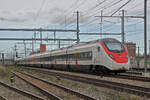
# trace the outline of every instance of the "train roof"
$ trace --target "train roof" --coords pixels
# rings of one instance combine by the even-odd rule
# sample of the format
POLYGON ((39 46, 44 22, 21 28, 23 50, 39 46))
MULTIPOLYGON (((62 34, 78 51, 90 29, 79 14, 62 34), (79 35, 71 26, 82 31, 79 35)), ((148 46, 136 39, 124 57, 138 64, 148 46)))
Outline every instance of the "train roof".
POLYGON ((17 61, 18 60, 22 60, 31 58, 35 57, 34 58, 38 57, 36 58, 43 56, 43 55, 47 55, 51 53, 52 52, 58 51, 61 50, 65 50, 71 48, 77 47, 90 44, 101 42, 119 42, 119 41, 113 38, 102 38, 104 39, 100 39, 92 41, 82 43, 73 45, 67 47, 56 49, 53 50, 40 53, 31 55, 23 58, 19 58, 15 60, 17 61))
POLYGON ((99 40, 102 42, 121 42, 117 40, 118 39, 110 38, 104 38, 99 40))

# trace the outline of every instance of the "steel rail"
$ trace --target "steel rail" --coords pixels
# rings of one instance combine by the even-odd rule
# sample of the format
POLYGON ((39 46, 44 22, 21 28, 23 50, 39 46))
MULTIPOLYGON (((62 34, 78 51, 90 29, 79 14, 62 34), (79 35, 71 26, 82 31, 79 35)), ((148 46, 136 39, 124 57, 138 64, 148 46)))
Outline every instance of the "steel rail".
POLYGON ((87 95, 81 93, 73 90, 69 88, 65 87, 61 85, 56 84, 56 83, 44 80, 45 79, 38 78, 34 76, 23 72, 17 71, 18 72, 22 74, 24 74, 32 78, 39 80, 48 84, 56 87, 62 89, 67 92, 71 93, 72 94, 80 97, 87 100, 96 100, 96 98, 91 97, 87 95))
MULTIPOLYGON (((144 68, 132 68, 132 70, 137 71, 139 70, 144 72, 144 68)), ((147 68, 147 71, 150 72, 150 68, 147 68)))
POLYGON ((33 86, 39 90, 40 90, 41 93, 44 93, 42 94, 53 100, 63 100, 61 98, 52 93, 41 88, 33 84, 27 80, 21 77, 17 74, 15 73, 17 72, 12 72, 14 75, 28 83, 33 86))
POLYGON ((0 96, 0 100, 8 100, 8 99, 2 96, 0 96))
POLYGON ((45 100, 45 99, 41 97, 34 94, 30 93, 26 91, 21 90, 17 88, 10 86, 7 84, 1 81, 0 80, 0 85, 1 85, 7 88, 16 92, 20 94, 28 97, 35 100, 45 100))
POLYGON ((146 82, 150 82, 150 78, 146 77, 139 76, 125 75, 121 74, 119 75, 108 75, 105 77, 109 77, 118 78, 125 79, 134 80, 146 82))
POLYGON ((136 75, 142 75, 142 72, 130 71, 126 71, 125 74, 136 75))
POLYGON ((26 68, 27 69, 34 70, 34 71, 49 75, 55 76, 59 75, 62 79, 63 78, 67 79, 81 82, 91 84, 102 87, 110 88, 112 89, 121 91, 130 93, 140 96, 145 96, 149 98, 150 98, 150 88, 143 87, 132 85, 120 83, 109 81, 103 80, 99 80, 91 78, 78 76, 74 75, 70 75, 62 73, 52 72, 38 69, 26 68))

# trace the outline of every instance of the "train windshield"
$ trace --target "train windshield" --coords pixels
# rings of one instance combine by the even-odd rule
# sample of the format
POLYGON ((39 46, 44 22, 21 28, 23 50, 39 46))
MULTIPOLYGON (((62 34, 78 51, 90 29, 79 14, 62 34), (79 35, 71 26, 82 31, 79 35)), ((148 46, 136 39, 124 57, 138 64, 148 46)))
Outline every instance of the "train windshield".
POLYGON ((124 46, 119 42, 106 42, 104 43, 108 49, 112 52, 117 52, 115 53, 124 52, 125 51, 124 46))

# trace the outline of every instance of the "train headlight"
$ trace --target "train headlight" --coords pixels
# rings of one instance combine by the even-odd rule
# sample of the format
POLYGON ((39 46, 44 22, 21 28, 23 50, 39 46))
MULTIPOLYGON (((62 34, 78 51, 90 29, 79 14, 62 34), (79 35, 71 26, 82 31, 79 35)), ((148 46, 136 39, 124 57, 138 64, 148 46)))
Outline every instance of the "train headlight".
POLYGON ((111 54, 108 55, 112 58, 113 58, 115 57, 111 54))

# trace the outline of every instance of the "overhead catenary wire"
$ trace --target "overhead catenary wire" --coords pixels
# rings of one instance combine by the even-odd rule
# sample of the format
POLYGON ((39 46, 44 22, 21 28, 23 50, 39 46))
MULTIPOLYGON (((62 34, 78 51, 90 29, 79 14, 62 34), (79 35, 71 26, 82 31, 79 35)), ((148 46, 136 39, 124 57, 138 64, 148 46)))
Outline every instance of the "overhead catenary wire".
POLYGON ((140 22, 141 23, 144 21, 140 22))
POLYGON ((127 2, 120 7, 114 12, 110 15, 113 16, 115 14, 121 9, 125 6, 130 2, 133 0, 128 0, 127 2))
MULTIPOLYGON (((89 16, 91 17, 89 17, 89 21, 86 21, 86 22, 80 25, 84 25, 82 27, 89 25, 96 26, 98 19, 94 18, 94 15, 95 13, 95 15, 99 13, 99 11, 102 9, 100 8, 104 6, 101 5, 97 6, 98 4, 96 5, 95 5, 92 7, 88 9, 87 8, 87 13, 85 9, 84 12, 81 12, 85 15, 84 16, 83 18, 87 16, 89 16), (89 14, 88 12, 87 14, 88 10, 92 13, 89 14), (93 15, 93 16, 91 16, 89 15, 93 15), (100 10, 98 10, 99 8, 100 10)), ((132 14, 134 11, 136 15, 143 15, 142 11, 143 9, 141 7, 142 2, 141 2, 136 5, 128 6, 129 7, 125 9, 128 11, 128 14, 132 14)), ((36 20, 39 18, 40 14, 41 11, 44 5, 45 0, 43 0, 40 7, 38 11, 37 12, 35 21, 36 20)), ((112 26, 114 26, 113 28, 115 27, 114 25, 116 24, 111 25, 110 23, 110 25, 106 26, 108 25, 105 26, 104 24, 103 29, 104 31, 108 31, 107 29, 111 27, 112 26)), ((134 20, 133 22, 132 21, 127 22, 132 24, 131 25, 131 26, 129 26, 128 23, 125 27, 133 27, 133 25, 136 23, 133 23, 135 21, 137 20, 134 20)), ((69 9, 71 10, 67 12, 69 13, 73 11, 75 11, 76 5, 70 7, 72 7, 72 9, 69 9)), ((110 5, 108 4, 107 6, 109 10, 112 9, 113 9, 112 11, 114 12, 114 7, 109 7, 110 5)), ((70 22, 74 24, 69 24, 72 25, 71 28, 72 26, 76 27, 74 23, 74 21, 70 22)), ((113 3, 117 1, 115 1, 110 2, 113 3)), ((78 1, 79 3, 79 0, 74 1, 76 2, 78 1)), ((121 2, 119 3, 117 4, 119 4, 123 3, 121 2)), ((70 19, 73 20, 77 20, 75 19, 70 19)), ((131 5, 131 3, 127 3, 129 4, 131 5)), ((108 14, 107 12, 104 14, 108 14)), ((104 0, 103 0, 103 1, 107 2, 104 0)), ((150 2, 147 3, 150 4, 150 2)), ((69 17, 68 14, 67 17, 69 17)), ((143 23, 143 21, 140 22, 143 23)), ((99 4, 100 2, 101 2, 100 0, 99 4)), ((83 4, 82 6, 84 6, 83 4)), ((134 41, 133 39, 132 41, 134 41)), ((79 8, 80 10, 80 7, 79 8)))
POLYGON ((42 1, 41 5, 36 14, 34 22, 35 21, 38 19, 38 18, 42 9, 44 5, 46 0, 42 0, 42 1))
MULTIPOLYGON (((91 22, 85 23, 87 25, 92 23, 98 20, 99 19, 94 19, 90 21, 91 22)), ((116 2, 111 5, 112 6, 113 6, 121 2, 123 0, 120 0, 116 2)), ((93 16, 89 16, 87 17, 91 17, 93 16)), ((84 24, 80 25, 83 26, 84 24)), ((105 8, 103 9, 108 9, 106 8, 105 8)), ((109 5, 109 7, 110 7, 110 6, 109 5)), ((111 10, 111 12, 112 12, 112 11, 111 10)))
MULTIPOLYGON (((82 15, 84 16, 83 18, 87 19, 88 18, 92 18, 92 17, 100 12, 99 10, 104 10, 105 8, 105 10, 111 7, 116 5, 117 4, 118 4, 122 1, 124 0, 119 0, 119 1, 112 3, 111 1, 108 5, 107 3, 108 6, 105 6, 101 7, 95 11, 94 12, 94 13, 89 14, 91 15, 85 16, 86 14, 82 15), (97 11, 98 11, 98 12, 97 13, 97 11)), ((91 20, 90 22, 84 24, 88 24, 92 22, 93 22, 93 20, 96 21, 95 19, 91 20)), ((104 3, 103 1, 102 5, 104 3)), ((99 6, 100 6, 100 5, 99 4, 99 6)), ((82 23, 82 25, 83 25, 83 24, 82 23)))
POLYGON ((129 3, 130 2, 132 1, 130 0, 127 2, 126 2, 123 6, 119 7, 119 9, 129 3))
POLYGON ((72 13, 71 12, 74 8, 75 7, 77 6, 80 0, 77 0, 71 4, 72 5, 68 7, 65 13, 65 15, 70 14, 68 13, 72 13), (69 10, 68 11, 68 9, 69 9, 69 10))
MULTIPOLYGON (((65 10, 64 15, 68 15, 70 12, 71 14, 71 12, 74 8, 75 7, 77 6, 80 0, 77 0, 74 2, 65 10), (69 10, 68 11, 68 9, 69 9, 69 10)), ((62 22, 64 21, 58 20, 62 22)))
MULTIPOLYGON (((69 14, 69 15, 71 15, 71 16, 68 16, 68 17, 66 16, 66 19, 61 21, 60 21, 60 24, 64 24, 65 23, 65 20, 67 19, 69 21, 71 20, 72 21, 72 14, 76 11, 76 9, 78 9, 80 6, 83 6, 85 2, 85 0, 83 0, 82 2, 79 3, 79 4, 76 4, 76 7, 70 11, 68 12, 68 14, 65 14, 65 15, 68 15, 69 14), (69 14, 69 13, 72 13, 72 14, 69 14)), ((73 22, 75 19, 73 19, 73 22)), ((68 23, 69 23, 69 22, 68 23)), ((72 23, 72 22, 71 23, 72 23)))
POLYGON ((102 0, 104 1, 100 2, 92 7, 82 12, 84 12, 84 15, 87 15, 88 14, 95 9, 100 6, 108 0, 102 0))
POLYGON ((124 26, 129 27, 130 27, 134 25, 143 23, 145 21, 139 21, 135 23, 132 22, 132 23, 124 26))
MULTIPOLYGON (((88 18, 95 17, 93 16, 97 14, 100 13, 100 10, 105 10, 112 7, 113 6, 115 6, 117 4, 122 3, 120 2, 124 0, 119 0, 119 1, 112 3, 111 1, 110 6, 108 3, 108 6, 101 7, 101 8, 96 10, 99 12, 95 12, 95 13, 85 17, 86 18, 88 18)), ((85 23, 86 25, 91 23, 92 22, 96 21, 96 19, 92 19, 94 20, 89 21, 91 22, 85 23)), ((82 25, 84 25, 83 23, 82 25)), ((98 19, 97 18, 97 20, 98 20, 98 19)))

